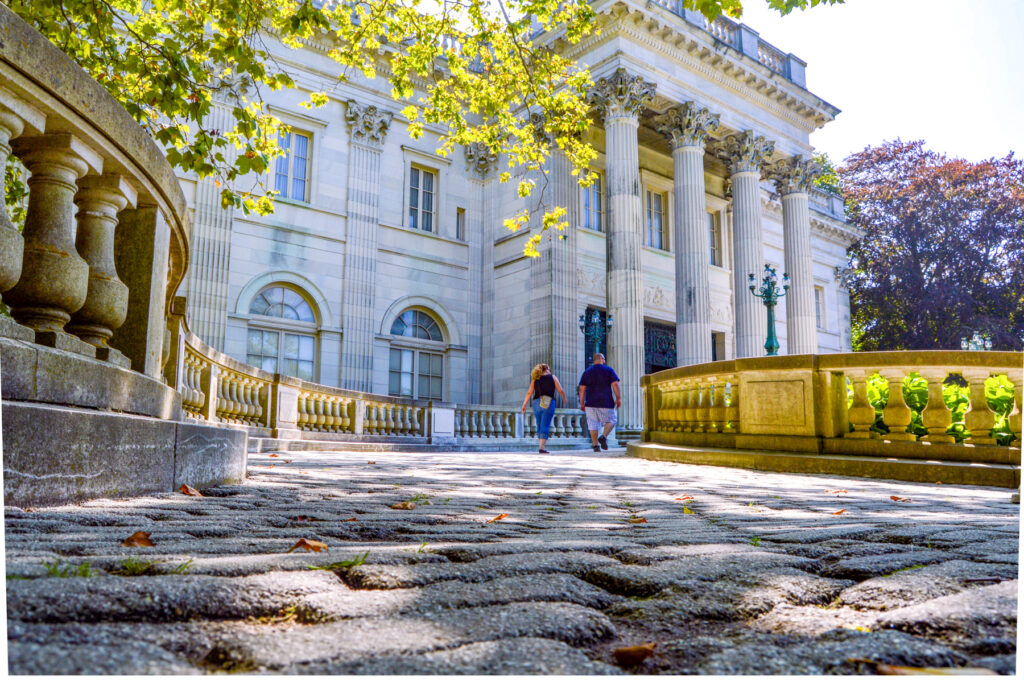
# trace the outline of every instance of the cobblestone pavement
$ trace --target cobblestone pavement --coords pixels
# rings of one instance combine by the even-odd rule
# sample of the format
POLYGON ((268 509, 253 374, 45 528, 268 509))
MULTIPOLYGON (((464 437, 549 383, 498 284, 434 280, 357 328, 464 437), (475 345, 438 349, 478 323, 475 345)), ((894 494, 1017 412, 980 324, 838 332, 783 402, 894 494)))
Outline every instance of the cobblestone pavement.
POLYGON ((498 673, 598 674, 635 673, 794 674, 875 673, 875 663, 935 667, 972 666, 1010 673, 1015 669, 1019 511, 1008 490, 766 473, 631 459, 614 450, 606 453, 288 453, 251 455, 247 483, 210 489, 202 499, 179 493, 5 512, 9 663, 11 673, 202 673, 217 672, 433 674, 498 673), (614 649, 655 642, 655 653, 634 668, 615 665, 614 649), (286 553, 301 538, 325 542, 328 551, 286 553), (123 547, 122 541, 139 530, 150 533, 154 547, 123 547), (414 502, 414 509, 392 509, 399 502, 414 502))

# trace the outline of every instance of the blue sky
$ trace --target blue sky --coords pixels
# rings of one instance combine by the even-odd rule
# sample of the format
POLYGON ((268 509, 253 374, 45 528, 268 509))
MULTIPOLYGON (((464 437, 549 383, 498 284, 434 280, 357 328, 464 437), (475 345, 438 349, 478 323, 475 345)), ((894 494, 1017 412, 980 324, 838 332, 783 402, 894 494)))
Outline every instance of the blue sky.
POLYGON ((887 139, 924 139, 930 149, 975 161, 1012 152, 1019 157, 1024 155, 1024 0, 847 0, 843 5, 821 6, 781 17, 762 0, 745 0, 742 21, 784 52, 790 52, 807 62, 807 81, 809 90, 843 110, 840 116, 812 135, 810 142, 839 162, 848 154, 887 139))

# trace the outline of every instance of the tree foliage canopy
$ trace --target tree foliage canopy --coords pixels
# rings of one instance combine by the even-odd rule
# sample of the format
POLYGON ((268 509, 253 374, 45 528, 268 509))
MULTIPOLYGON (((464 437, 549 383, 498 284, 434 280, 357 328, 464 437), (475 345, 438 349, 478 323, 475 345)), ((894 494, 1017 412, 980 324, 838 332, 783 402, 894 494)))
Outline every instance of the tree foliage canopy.
POLYGON ((850 290, 855 349, 868 350, 928 349, 960 349, 960 339, 976 332, 991 334, 994 349, 1021 349, 1024 336, 1024 195, 1024 162, 1010 155, 973 163, 927 150, 922 141, 904 142, 897 140, 850 155, 838 170, 851 221, 865 229, 867 235, 849 250, 855 274, 850 290))
MULTIPOLYGON (((479 142, 508 159, 509 166, 540 170, 555 145, 567 155, 583 183, 587 182, 585 170, 597 153, 580 137, 589 124, 586 92, 591 82, 588 72, 536 39, 536 27, 557 32, 572 44, 596 30, 594 12, 587 0, 2 0, 105 86, 166 150, 171 165, 201 177, 215 177, 222 188, 222 204, 265 213, 273 211, 273 192, 258 181, 278 154, 279 121, 263 107, 264 91, 298 87, 285 65, 276 62, 273 41, 298 50, 311 38, 327 42, 341 80, 355 72, 388 80, 415 137, 430 123, 442 129, 439 153, 451 153, 456 146, 479 142), (211 122, 211 110, 217 99, 229 105, 234 126, 223 130, 211 122), (538 135, 529 114, 542 114, 544 130, 538 135)), ((719 13, 740 16, 742 0, 683 0, 683 5, 714 19, 719 13)), ((843 0, 767 0, 769 5, 783 13, 843 0)), ((328 100, 327 91, 307 91, 306 107, 321 106, 328 100)), ((548 210, 543 227, 555 226, 560 212, 548 210)), ((529 195, 535 181, 522 179, 519 194, 529 195)), ((525 223, 526 215, 513 219, 511 228, 525 223)))

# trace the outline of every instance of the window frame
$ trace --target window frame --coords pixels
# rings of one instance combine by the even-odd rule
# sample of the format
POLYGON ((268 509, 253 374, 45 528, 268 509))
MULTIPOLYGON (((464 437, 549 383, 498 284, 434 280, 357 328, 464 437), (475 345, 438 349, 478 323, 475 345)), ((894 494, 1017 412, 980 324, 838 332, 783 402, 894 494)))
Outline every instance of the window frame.
POLYGON ((668 192, 659 190, 656 186, 646 185, 644 199, 645 231, 644 245, 649 248, 671 253, 669 232, 670 218, 668 214, 669 198, 668 192), (661 209, 660 213, 661 221, 661 244, 656 246, 653 242, 653 197, 661 198, 661 209))
POLYGON ((607 233, 607 177, 604 168, 592 168, 591 172, 597 176, 597 181, 586 187, 580 187, 579 208, 582 219, 579 226, 584 229, 594 232, 601 233, 607 233), (596 194, 602 203, 596 213, 598 224, 596 228, 590 225, 590 217, 596 214, 589 206, 591 196, 594 195, 596 182, 601 184, 596 190, 596 194))
POLYGON ((279 145, 282 136, 289 135, 289 142, 286 156, 275 158, 270 169, 273 189, 277 191, 277 179, 280 174, 278 171, 279 165, 283 158, 287 158, 288 168, 286 183, 287 193, 278 193, 277 198, 306 204, 310 203, 311 196, 314 143, 314 133, 294 126, 288 126, 287 132, 283 130, 279 132, 279 145), (306 139, 305 175, 304 182, 303 196, 299 198, 291 195, 295 180, 295 159, 291 136, 300 136, 306 139))
POLYGON ((277 344, 276 373, 287 375, 282 371, 284 360, 285 334, 311 338, 313 342, 311 379, 295 377, 313 382, 319 381, 320 361, 320 325, 318 308, 303 291, 284 282, 273 282, 259 289, 250 299, 246 315, 245 355, 247 364, 251 364, 249 360, 248 343, 250 330, 277 334, 278 339, 277 344), (282 288, 291 291, 301 297, 311 310, 314 320, 313 322, 255 313, 251 312, 252 306, 257 297, 274 288, 282 288))
POLYGON ((706 210, 708 228, 709 248, 709 265, 716 267, 723 268, 725 264, 723 242, 722 215, 722 211, 716 210, 706 210), (712 257, 717 254, 717 258, 712 257))
POLYGON ((815 284, 814 287, 815 296, 816 328, 821 331, 828 331, 827 321, 827 313, 825 301, 825 287, 815 284))
MULTIPOLYGON (((450 225, 446 222, 450 216, 450 210, 447 204, 448 171, 451 160, 434 155, 402 144, 403 162, 403 194, 401 226, 417 233, 443 237, 451 239, 454 223, 450 225), (432 230, 428 232, 420 227, 412 227, 410 219, 410 191, 413 167, 434 173, 435 186, 433 191, 434 201, 432 216, 432 230)), ((386 213, 386 207, 382 206, 382 216, 386 213)))
POLYGON ((432 234, 438 234, 437 227, 437 219, 438 215, 437 206, 437 191, 439 183, 439 174, 436 170, 425 167, 417 163, 411 163, 409 171, 409 182, 407 186, 407 194, 408 212, 406 216, 407 223, 410 228, 432 234), (423 201, 424 194, 429 194, 432 198, 430 211, 424 210, 423 201), (432 177, 432 186, 429 191, 424 188, 424 177, 432 177), (425 213, 430 216, 431 229, 427 229, 423 227, 425 213), (417 205, 413 205, 411 194, 415 188, 417 195, 417 205), (413 187, 413 178, 417 179, 417 186, 413 187), (414 225, 413 210, 416 216, 414 225))
POLYGON ((387 395, 392 396, 425 400, 446 401, 449 393, 448 377, 450 373, 448 354, 450 346, 448 332, 440 317, 430 310, 415 306, 404 307, 392 320, 387 328, 388 348, 387 395), (442 340, 433 340, 410 336, 401 336, 390 333, 396 321, 409 311, 418 312, 425 315, 435 323, 441 335, 442 340), (409 351, 413 353, 412 371, 413 395, 396 395, 391 392, 391 354, 395 351, 409 351), (441 397, 419 397, 419 380, 422 354, 435 355, 441 357, 441 397))

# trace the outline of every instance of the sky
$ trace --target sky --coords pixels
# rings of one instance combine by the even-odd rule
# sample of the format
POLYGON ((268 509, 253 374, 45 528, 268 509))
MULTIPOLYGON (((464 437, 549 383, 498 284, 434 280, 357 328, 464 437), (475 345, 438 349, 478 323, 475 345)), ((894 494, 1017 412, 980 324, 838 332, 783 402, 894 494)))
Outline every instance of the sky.
POLYGON ((1004 156, 1012 150, 1018 158, 1024 155, 1024 0, 847 0, 843 5, 819 6, 782 17, 762 0, 745 0, 742 21, 760 34, 761 38, 807 62, 807 89, 842 110, 835 120, 811 135, 811 143, 839 164, 848 154, 898 137, 904 140, 924 139, 929 149, 973 161, 1004 156))

